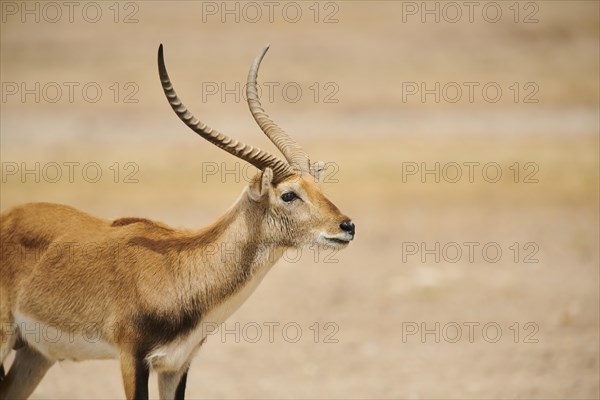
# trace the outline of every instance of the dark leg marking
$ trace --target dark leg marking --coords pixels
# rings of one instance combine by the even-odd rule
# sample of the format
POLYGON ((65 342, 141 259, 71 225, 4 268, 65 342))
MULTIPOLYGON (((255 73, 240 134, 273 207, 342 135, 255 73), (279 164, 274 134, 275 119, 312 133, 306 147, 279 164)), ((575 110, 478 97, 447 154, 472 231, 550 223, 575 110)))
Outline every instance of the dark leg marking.
POLYGON ((147 364, 143 358, 137 357, 135 363, 135 399, 140 400, 146 400, 149 398, 148 387, 149 372, 149 368, 147 364))
POLYGON ((188 372, 189 368, 183 373, 183 374, 177 387, 175 395, 175 400, 184 400, 185 398, 185 391, 188 372))

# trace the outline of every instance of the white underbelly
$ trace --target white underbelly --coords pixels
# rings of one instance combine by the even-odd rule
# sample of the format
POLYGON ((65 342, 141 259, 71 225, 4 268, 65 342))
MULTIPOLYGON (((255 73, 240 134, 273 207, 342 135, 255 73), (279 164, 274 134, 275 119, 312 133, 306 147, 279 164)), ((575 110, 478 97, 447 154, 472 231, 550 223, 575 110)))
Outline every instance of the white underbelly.
POLYGON ((99 338, 100 332, 98 326, 91 324, 69 324, 67 328, 59 329, 54 325, 42 322, 18 312, 15 316, 15 324, 21 338, 29 345, 51 360, 72 360, 77 361, 93 359, 105 359, 118 358, 119 354, 115 346, 99 338))

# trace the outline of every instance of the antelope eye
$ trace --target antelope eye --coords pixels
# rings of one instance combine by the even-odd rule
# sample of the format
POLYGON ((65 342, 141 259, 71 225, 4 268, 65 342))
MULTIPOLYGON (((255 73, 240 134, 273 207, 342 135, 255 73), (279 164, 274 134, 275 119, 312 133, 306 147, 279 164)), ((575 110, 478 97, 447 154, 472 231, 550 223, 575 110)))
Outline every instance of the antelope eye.
POLYGON ((285 202, 289 202, 294 200, 298 198, 298 196, 293 192, 287 192, 281 195, 281 199, 285 202))

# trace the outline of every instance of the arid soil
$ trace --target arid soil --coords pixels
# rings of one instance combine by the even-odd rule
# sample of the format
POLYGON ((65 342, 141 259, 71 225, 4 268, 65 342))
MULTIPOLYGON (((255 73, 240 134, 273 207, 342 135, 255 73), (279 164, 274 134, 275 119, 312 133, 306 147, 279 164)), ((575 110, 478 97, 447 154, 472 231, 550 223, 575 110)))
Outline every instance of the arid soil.
MULTIPOLYGON (((315 158, 329 162, 323 191, 357 223, 357 238, 344 252, 289 251, 245 305, 206 344, 189 371, 188 398, 477 398, 594 399, 599 397, 599 7, 597 2, 538 1, 517 3, 498 2, 502 14, 497 23, 488 2, 478 2, 473 14, 459 1, 461 17, 441 2, 426 2, 438 15, 424 13, 422 2, 357 2, 295 3, 302 12, 299 21, 289 3, 278 3, 269 21, 269 7, 258 1, 261 19, 244 3, 230 2, 228 15, 221 2, 141 2, 121 3, 117 11, 111 2, 98 3, 102 13, 97 22, 87 2, 75 8, 71 24, 67 7, 60 1, 61 17, 39 3, 39 15, 22 14, 23 2, 3 2, 1 33, 1 210, 26 202, 45 201, 68 204, 104 218, 141 215, 176 227, 197 229, 216 219, 238 196, 253 171, 200 139, 176 119, 162 95, 156 69, 156 50, 162 42, 173 83, 188 107, 208 124, 249 143, 275 151, 249 115, 242 92, 250 62, 265 42, 272 44, 260 74, 265 109, 315 158)), ((34 399, 116 399, 124 396, 117 360, 56 363, 36 390, 34 399)), ((151 375, 151 395, 157 397, 156 379, 151 375)))

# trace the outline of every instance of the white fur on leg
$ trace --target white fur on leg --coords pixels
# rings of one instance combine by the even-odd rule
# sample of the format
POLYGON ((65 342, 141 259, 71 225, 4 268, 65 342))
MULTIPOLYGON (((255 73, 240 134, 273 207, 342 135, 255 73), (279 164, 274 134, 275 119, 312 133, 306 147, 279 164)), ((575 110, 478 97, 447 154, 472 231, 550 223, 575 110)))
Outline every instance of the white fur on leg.
POLYGON ((185 364, 180 370, 176 371, 164 371, 158 373, 158 378, 159 396, 161 400, 174 400, 179 383, 183 375, 189 368, 189 364, 185 364))

